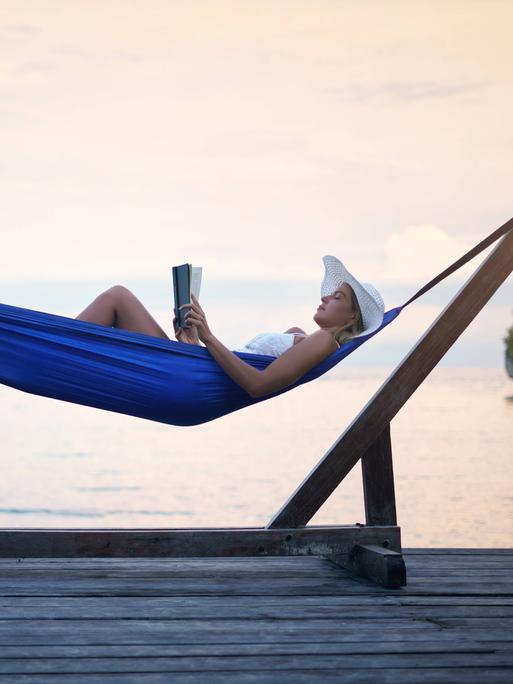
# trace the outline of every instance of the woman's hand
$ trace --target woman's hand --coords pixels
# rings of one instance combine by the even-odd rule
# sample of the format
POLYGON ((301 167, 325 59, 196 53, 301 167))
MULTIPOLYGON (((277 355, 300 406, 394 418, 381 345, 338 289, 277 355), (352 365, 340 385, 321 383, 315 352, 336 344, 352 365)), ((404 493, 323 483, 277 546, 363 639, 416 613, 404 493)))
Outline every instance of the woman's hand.
POLYGON ((205 314, 200 305, 196 297, 191 293, 191 303, 183 305, 181 308, 187 308, 188 310, 185 315, 186 324, 192 326, 192 329, 202 342, 206 343, 213 336, 208 325, 205 314))
POLYGON ((176 339, 183 343, 191 344, 200 345, 200 343, 197 332, 197 329, 191 326, 191 327, 185 329, 178 326, 177 318, 175 309, 175 316, 173 319, 173 325, 176 339))

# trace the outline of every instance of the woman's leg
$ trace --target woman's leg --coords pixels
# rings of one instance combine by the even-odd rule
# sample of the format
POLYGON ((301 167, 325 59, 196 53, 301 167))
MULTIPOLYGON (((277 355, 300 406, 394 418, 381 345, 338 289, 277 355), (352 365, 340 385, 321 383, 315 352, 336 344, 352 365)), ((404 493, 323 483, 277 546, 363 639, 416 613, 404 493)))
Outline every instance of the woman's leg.
POLYGON ((101 294, 78 315, 76 319, 95 323, 106 326, 112 326, 158 337, 169 339, 168 336, 133 293, 124 286, 117 285, 110 288, 101 294))

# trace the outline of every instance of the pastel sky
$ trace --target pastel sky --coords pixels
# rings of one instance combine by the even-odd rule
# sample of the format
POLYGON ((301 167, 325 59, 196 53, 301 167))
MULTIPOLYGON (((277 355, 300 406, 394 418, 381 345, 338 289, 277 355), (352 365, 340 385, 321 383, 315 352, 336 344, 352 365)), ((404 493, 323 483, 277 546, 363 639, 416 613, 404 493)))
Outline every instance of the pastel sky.
MULTIPOLYGON (((170 330, 170 266, 187 261, 204 267, 202 301, 212 327, 227 344, 240 345, 259 331, 299 325, 312 331, 322 275, 322 254, 336 254, 361 280, 373 282, 383 293, 388 308, 398 305, 462 253, 512 216, 513 100, 513 3, 508 0, 387 1, 355 0, 254 0, 210 1, 24 0, 23 4, 0 0, 0 228, 1 234, 0 301, 74 316, 104 287, 120 282, 131 288, 170 330)), ((505 331, 513 322, 513 280, 511 276, 449 353, 448 364, 501 366, 505 331)), ((476 266, 479 260, 407 310, 356 361, 372 365, 398 362, 476 266)))

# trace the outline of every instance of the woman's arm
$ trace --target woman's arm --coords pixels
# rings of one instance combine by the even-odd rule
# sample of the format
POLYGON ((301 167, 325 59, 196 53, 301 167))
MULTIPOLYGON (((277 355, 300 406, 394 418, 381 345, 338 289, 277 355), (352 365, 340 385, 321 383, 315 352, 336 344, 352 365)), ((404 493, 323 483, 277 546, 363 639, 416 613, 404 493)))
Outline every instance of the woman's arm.
POLYGON ((300 345, 294 345, 262 371, 252 367, 237 356, 220 342, 210 331, 204 313, 194 296, 192 304, 184 305, 190 309, 187 315, 187 322, 197 327, 199 337, 203 342, 213 357, 231 378, 245 390, 251 397, 256 398, 275 392, 292 384, 334 351, 336 346, 331 335, 325 331, 320 330, 305 338, 300 345))
POLYGON ((275 392, 292 384, 334 351, 336 347, 329 333, 319 330, 303 340, 301 344, 292 347, 261 371, 249 365, 229 350, 216 338, 212 335, 204 340, 206 347, 214 358, 230 377, 248 392, 251 397, 256 398, 275 392))

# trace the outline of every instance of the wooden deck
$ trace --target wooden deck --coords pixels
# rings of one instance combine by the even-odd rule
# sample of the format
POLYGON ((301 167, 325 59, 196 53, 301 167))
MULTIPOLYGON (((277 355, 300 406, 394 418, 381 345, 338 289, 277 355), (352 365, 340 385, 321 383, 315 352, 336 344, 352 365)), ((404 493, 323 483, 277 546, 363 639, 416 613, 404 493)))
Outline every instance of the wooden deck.
POLYGON ((44 683, 121 682, 129 684, 185 683, 292 684, 331 682, 357 683, 472 682, 483 684, 513 681, 513 550, 425 550, 404 550, 408 576, 407 588, 388 590, 364 580, 355 580, 336 564, 319 557, 191 559, 120 558, 108 559, 0 559, 0 683, 44 683))

